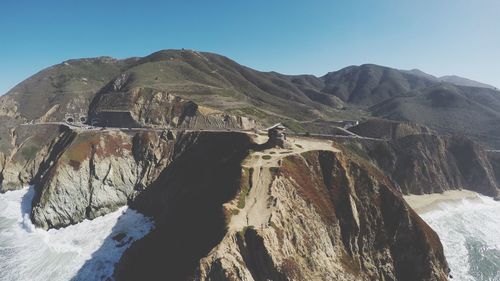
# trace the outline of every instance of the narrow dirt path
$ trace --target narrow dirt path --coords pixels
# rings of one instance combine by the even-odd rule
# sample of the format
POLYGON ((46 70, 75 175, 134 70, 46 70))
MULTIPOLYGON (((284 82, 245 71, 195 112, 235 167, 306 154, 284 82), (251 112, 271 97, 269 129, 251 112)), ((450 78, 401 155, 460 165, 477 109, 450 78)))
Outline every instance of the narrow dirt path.
MULTIPOLYGON (((308 151, 317 150, 324 150, 336 152, 340 152, 340 150, 334 147, 332 141, 320 139, 287 138, 291 146, 289 149, 274 148, 252 152, 243 163, 243 167, 249 173, 248 191, 238 195, 246 198, 241 198, 237 201, 244 202, 244 206, 238 206, 232 205, 231 207, 236 213, 231 218, 229 225, 229 229, 233 231, 239 231, 246 227, 251 226, 258 228, 268 223, 272 210, 272 205, 271 190, 276 183, 273 179, 273 173, 272 168, 279 167, 283 158, 292 155, 300 154, 308 151)), ((267 142, 267 136, 262 135, 255 136, 256 143, 261 144, 267 142)))

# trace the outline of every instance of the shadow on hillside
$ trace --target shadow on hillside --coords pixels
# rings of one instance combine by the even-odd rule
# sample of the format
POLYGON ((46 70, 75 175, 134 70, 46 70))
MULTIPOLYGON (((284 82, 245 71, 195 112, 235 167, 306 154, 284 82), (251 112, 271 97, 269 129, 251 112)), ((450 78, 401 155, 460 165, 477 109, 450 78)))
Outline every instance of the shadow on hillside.
POLYGON ((241 163, 247 155, 252 141, 244 134, 230 133, 232 134, 201 134, 195 143, 170 165, 149 188, 145 190, 136 197, 132 206, 149 215, 154 216, 157 225, 156 229, 132 245, 125 253, 116 269, 115 275, 118 280, 166 280, 186 280, 193 277, 196 268, 201 258, 205 257, 223 238, 226 233, 226 215, 222 205, 234 198, 239 190, 241 175, 241 163))
POLYGON ((226 232, 225 214, 223 204, 234 198, 239 190, 241 174, 241 162, 247 156, 251 141, 246 134, 230 133, 223 134, 205 133, 186 137, 185 141, 188 148, 173 163, 164 170, 153 184, 137 196, 130 206, 149 216, 154 217, 156 228, 141 238, 134 242, 130 232, 139 226, 138 221, 134 220, 135 215, 145 217, 129 208, 121 216, 98 250, 93 253, 91 258, 85 263, 72 280, 140 280, 165 280, 165 275, 171 280, 184 280, 192 275, 199 260, 221 241, 226 232))

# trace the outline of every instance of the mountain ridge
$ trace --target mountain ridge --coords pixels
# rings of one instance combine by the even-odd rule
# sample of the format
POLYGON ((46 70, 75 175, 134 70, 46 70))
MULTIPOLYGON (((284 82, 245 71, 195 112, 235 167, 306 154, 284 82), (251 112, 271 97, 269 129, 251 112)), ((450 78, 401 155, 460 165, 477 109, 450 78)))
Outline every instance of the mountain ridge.
MULTIPOLYGON (((120 60, 109 57, 69 60, 45 69, 18 84, 4 96, 0 97, 0 115, 9 115, 8 111, 15 107, 18 123, 34 120, 63 121, 65 113, 78 114, 89 114, 89 107, 97 96, 106 95, 128 97, 134 92, 156 91, 167 93, 203 106, 229 114, 250 117, 266 125, 282 122, 293 131, 325 133, 340 120, 366 120, 373 117, 381 117, 401 121, 412 121, 439 130, 444 133, 465 134, 494 149, 500 146, 500 138, 495 127, 500 118, 493 112, 500 112, 500 92, 494 89, 460 86, 445 82, 416 69, 408 71, 372 64, 354 65, 318 77, 313 75, 287 75, 276 72, 263 72, 241 65, 229 58, 214 53, 185 50, 162 50, 143 57, 134 57, 120 60), (442 124, 443 107, 448 115, 460 117, 465 104, 470 113, 463 123, 450 126, 442 124), (120 90, 107 91, 106 86, 118 81, 121 76, 128 77, 120 90), (414 113, 414 108, 424 108, 430 113, 425 116, 414 113), (463 103, 456 103, 456 99, 462 99, 463 103)), ((123 108, 133 107, 130 101, 123 108)))
POLYGON ((489 155, 485 148, 469 138, 453 135, 461 130, 468 136, 493 140, 500 106, 498 91, 450 84, 391 68, 370 64, 350 67, 318 77, 311 75, 289 75, 254 70, 218 54, 181 50, 163 50, 145 57, 126 60, 102 58, 67 61, 42 71, 22 82, 0 100, 0 191, 4 192, 30 184, 36 187, 29 216, 36 226, 47 229, 64 227, 101 216, 126 205, 153 217, 158 228, 127 249, 113 273, 118 280, 164 277, 180 280, 304 280, 327 279, 332 276, 342 280, 447 280, 449 270, 439 237, 404 201, 403 194, 422 194, 465 188, 498 198, 500 177, 498 159, 489 155), (290 130, 285 147, 271 147, 268 133, 259 129, 276 122, 282 122, 290 130), (349 131, 337 127, 360 122, 349 131))
MULTIPOLYGON (((403 70, 387 66, 370 63, 355 65, 351 65, 332 71, 328 72, 323 75, 317 75, 304 73, 294 74, 284 74, 274 70, 266 71, 257 71, 263 73, 292 77, 296 77, 307 76, 316 79, 320 79, 332 73, 343 71, 352 68, 357 68, 367 66, 372 66, 396 70, 417 76, 424 77, 431 80, 446 82, 460 86, 466 86, 496 89, 494 86, 467 78, 452 74, 446 75, 440 77, 429 74, 419 69, 403 70)), ((29 77, 31 77, 36 75, 45 70, 61 65, 67 65, 73 63, 78 63, 95 61, 106 62, 117 62, 133 64, 161 59, 162 55, 166 53, 179 52, 193 52, 212 55, 220 55, 210 52, 187 50, 165 49, 150 54, 143 57, 139 57, 135 56, 123 58, 117 58, 110 56, 86 57, 65 60, 60 63, 47 67, 29 77)), ((0 95, 1 96, 7 94, 12 91, 20 84, 25 81, 21 81, 5 92, 0 95)), ((234 60, 221 56, 225 58, 234 62, 234 60)))

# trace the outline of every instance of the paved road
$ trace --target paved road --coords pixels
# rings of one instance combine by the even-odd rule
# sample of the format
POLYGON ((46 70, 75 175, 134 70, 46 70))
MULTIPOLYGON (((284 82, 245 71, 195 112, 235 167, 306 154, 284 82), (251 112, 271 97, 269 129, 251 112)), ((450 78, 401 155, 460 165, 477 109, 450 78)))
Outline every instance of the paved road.
POLYGON ((339 135, 321 134, 290 134, 288 135, 294 136, 309 137, 307 136, 313 137, 328 138, 347 139, 361 139, 374 141, 378 141, 387 142, 387 140, 385 139, 375 138, 365 137, 358 135, 354 134, 350 135, 339 135))
MULTIPOLYGON (((255 133, 255 131, 251 130, 219 129, 194 129, 172 128, 173 129, 165 128, 145 128, 147 127, 137 128, 113 127, 99 127, 87 125, 78 125, 72 124, 65 122, 44 122, 42 123, 37 123, 31 124, 29 123, 20 125, 26 126, 49 125, 57 125, 69 127, 70 129, 82 131, 126 131, 130 132, 139 131, 151 131, 162 132, 166 130, 177 131, 182 131, 191 132, 195 131, 212 132, 227 132, 229 131, 234 132, 251 133, 255 133)), ((290 136, 309 137, 313 138, 317 137, 322 138, 334 138, 351 139, 355 140, 360 139, 375 141, 388 141, 384 139, 371 138, 360 136, 351 132, 351 134, 347 135, 316 134, 303 134, 289 133, 290 136)), ((267 132, 260 130, 258 133, 267 134, 267 132)))

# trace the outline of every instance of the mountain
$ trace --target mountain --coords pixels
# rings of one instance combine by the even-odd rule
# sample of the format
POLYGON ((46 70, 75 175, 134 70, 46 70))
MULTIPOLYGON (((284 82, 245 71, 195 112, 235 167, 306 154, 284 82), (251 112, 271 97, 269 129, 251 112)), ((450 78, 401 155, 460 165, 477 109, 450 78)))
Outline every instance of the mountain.
POLYGON ((472 80, 458 76, 454 75, 450 75, 448 76, 443 76, 439 78, 439 80, 445 82, 460 86, 476 87, 483 88, 493 89, 496 90, 496 87, 486 84, 472 80))
POLYGON ((85 120, 89 123, 126 128, 134 127, 169 126, 176 128, 252 128, 282 122, 294 132, 335 133, 340 120, 366 120, 374 117, 400 121, 407 121, 424 125, 442 134, 455 134, 467 136, 492 149, 500 148, 500 135, 497 124, 500 120, 500 91, 486 88, 459 86, 440 81, 418 70, 405 71, 371 64, 352 66, 318 77, 311 75, 285 75, 274 72, 262 72, 243 66, 228 58, 217 54, 187 50, 163 50, 145 57, 120 60, 107 57, 69 60, 41 71, 17 85, 0 99, 0 157, 2 181, 4 190, 29 182, 50 144, 51 138, 30 137, 30 133, 39 134, 39 126, 26 127, 23 123, 46 123, 46 135, 58 134, 59 126, 49 122, 63 122, 68 118, 85 120), (29 157, 37 151, 42 151, 35 160, 29 157), (22 176, 18 171, 27 171, 22 176))
POLYGON ((450 83, 440 81, 436 78, 418 70, 404 71, 373 65, 351 66, 324 76, 325 86, 321 91, 337 96, 347 104, 356 105, 370 112, 373 116, 400 121, 409 121, 421 124, 445 133, 464 135, 471 137, 490 147, 500 147, 500 135, 497 125, 500 120, 500 92, 494 89, 479 87, 458 86, 450 83))
MULTIPOLYGON (((1 115, 13 117, 8 111, 15 108, 16 118, 3 121, 16 124, 31 120, 46 121, 62 121, 66 114, 85 115, 94 118, 118 108, 133 115, 123 126, 151 123, 155 126, 173 118, 156 110, 140 111, 147 105, 139 97, 159 95, 178 97, 202 107, 225 114, 250 117, 265 125, 272 124, 280 121, 294 131, 329 132, 338 120, 365 120, 373 116, 403 121, 413 121, 443 132, 468 135, 493 148, 500 145, 496 138, 496 112, 500 112, 498 100, 499 92, 493 89, 453 85, 416 69, 407 71, 370 64, 349 67, 318 77, 311 75, 285 75, 274 72, 261 72, 241 65, 225 57, 216 54, 186 50, 163 50, 142 58, 118 60, 107 57, 73 60, 45 69, 16 86, 0 99, 0 111, 6 111, 1 115), (421 107, 426 114, 419 114, 421 107), (452 123, 450 127, 444 121, 452 123), (451 98, 440 98, 444 95, 451 98)), ((191 123, 201 124, 215 121, 211 118, 194 114, 191 123)), ((178 106, 168 102, 170 109, 178 106)))
MULTIPOLYGON (((281 120, 297 130, 306 130, 299 122, 319 119, 323 120, 352 119, 361 113, 357 110, 352 110, 337 97, 320 92, 324 82, 319 78, 309 75, 288 76, 272 72, 261 72, 242 66, 227 58, 216 54, 183 50, 165 50, 140 58, 117 60, 105 57, 101 58, 73 60, 45 69, 19 84, 1 98, 2 102, 17 107, 17 112, 22 120, 62 121, 65 113, 87 113, 89 104, 96 94, 98 99, 110 94, 127 96, 134 91, 160 91, 192 101, 200 105, 230 113, 254 117, 268 124, 281 120), (122 75, 127 79, 119 90, 109 91, 110 87, 102 88, 108 84, 112 85, 122 75)), ((99 102, 101 108, 106 106, 99 102)))
POLYGON ((90 101, 98 90, 128 67, 134 59, 124 60, 118 60, 108 57, 98 57, 100 58, 81 59, 69 60, 57 65, 52 66, 41 71, 23 81, 0 98, 3 103, 8 101, 16 106, 16 110, 20 118, 27 120, 32 120, 45 117, 49 120, 59 120, 63 119, 64 113, 74 111, 85 111, 90 101))
POLYGON ((435 81, 411 73, 377 65, 367 64, 359 66, 351 66, 338 71, 329 73, 321 77, 326 86, 320 91, 338 97, 345 102, 366 108, 374 105, 391 98, 411 94, 416 94, 416 91, 435 85, 435 81))
MULTIPOLYGON (((343 102, 335 97, 316 91, 324 85, 321 80, 312 76, 286 76, 272 72, 266 73, 257 71, 240 65, 229 59, 215 54, 189 51, 176 51, 169 50, 158 52, 141 59, 123 73, 123 79, 119 89, 111 87, 105 87, 97 94, 95 102, 92 106, 91 111, 107 108, 106 101, 118 96, 126 103, 125 97, 129 97, 133 91, 161 91, 193 102, 200 105, 233 114, 249 116, 268 124, 281 120, 293 127, 301 128, 300 121, 320 119, 325 120, 354 115, 348 110, 338 110, 344 106, 343 102)), ((121 108, 128 109, 133 103, 123 104, 121 108)))
POLYGON ((418 76, 437 82, 439 81, 448 83, 453 84, 459 86, 476 87, 481 88, 496 89, 496 87, 483 83, 466 78, 455 75, 448 75, 440 77, 437 77, 424 72, 418 69, 413 69, 411 70, 401 70, 401 71, 418 76))
MULTIPOLYGON (((455 134, 467 136, 492 149, 500 148, 500 135, 497 125, 500 120, 500 91, 484 88, 459 86, 439 81, 419 70, 404 71, 371 64, 352 66, 318 77, 311 75, 285 75, 274 72, 261 72, 241 65, 221 55, 187 50, 163 50, 145 57, 120 60, 107 57, 69 60, 43 70, 22 82, 0 98, 0 120, 4 125, 0 127, 0 167, 4 190, 27 182, 50 144, 50 138, 30 137, 30 130, 35 134, 41 131, 36 127, 20 126, 24 123, 63 122, 66 118, 77 119, 82 118, 99 125, 120 127, 165 126, 184 128, 249 128, 283 122, 290 130, 298 132, 335 133, 340 120, 365 120, 375 117, 422 124, 443 134, 455 134), (45 151, 34 160, 28 157, 38 150, 45 151), (29 171, 25 174, 19 175, 20 170, 29 171)), ((47 124, 47 134, 52 136, 58 132, 58 124, 47 124)))
POLYGON ((410 70, 401 70, 401 71, 418 76, 425 78, 429 80, 435 81, 436 82, 440 80, 436 77, 432 75, 422 71, 418 69, 412 69, 410 70))
MULTIPOLYGON (((67 130, 56 140, 35 178, 36 193, 30 217, 37 226, 47 229, 63 227, 106 214, 126 204, 155 220, 155 229, 131 245, 115 268, 114 277, 118 280, 309 280, 334 278, 340 280, 446 280, 449 271, 438 236, 404 201, 396 184, 369 162, 342 146, 327 140, 290 137, 295 145, 287 149, 261 147, 261 137, 251 132, 178 131, 171 139, 162 138, 158 131, 71 131, 67 130)), ((121 244, 114 243, 129 237, 108 237, 114 247, 121 244)), ((103 245, 97 252, 106 252, 111 245, 103 245)))
MULTIPOLYGON (((148 279, 197 280, 447 280, 449 270, 439 237, 407 204, 401 195, 433 193, 465 188, 498 198, 500 194, 500 160, 485 147, 499 147, 500 93, 494 89, 453 85, 417 70, 404 71, 371 64, 352 66, 318 77, 311 75, 285 75, 274 72, 260 72, 217 54, 187 50, 163 50, 144 57, 119 60, 107 57, 70 60, 43 70, 19 84, 0 99, 0 192, 34 185, 34 196, 29 214, 35 226, 45 229, 62 228, 110 213, 125 205, 151 217, 156 226, 154 230, 132 244, 115 267, 113 275, 102 279, 133 280, 148 279), (288 129, 286 148, 271 147, 267 134, 261 128, 281 121, 288 129), (357 125, 345 130, 342 121, 357 125), (293 132, 311 132, 298 135, 293 132)), ((105 240, 117 245, 129 238, 118 235, 105 240)), ((110 244, 98 250, 106 252, 110 244)))
POLYGON ((486 145, 494 147, 500 147, 500 132, 497 125, 500 121, 500 95, 498 91, 485 88, 475 88, 451 85, 452 84, 436 84, 436 85, 420 90, 416 94, 405 96, 399 96, 388 99, 373 106, 369 109, 375 117, 376 116, 392 120, 409 121, 425 125, 444 133, 463 135, 476 139, 486 145))

